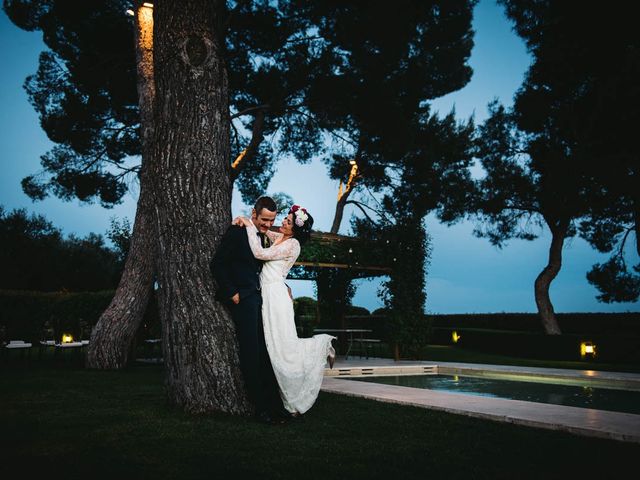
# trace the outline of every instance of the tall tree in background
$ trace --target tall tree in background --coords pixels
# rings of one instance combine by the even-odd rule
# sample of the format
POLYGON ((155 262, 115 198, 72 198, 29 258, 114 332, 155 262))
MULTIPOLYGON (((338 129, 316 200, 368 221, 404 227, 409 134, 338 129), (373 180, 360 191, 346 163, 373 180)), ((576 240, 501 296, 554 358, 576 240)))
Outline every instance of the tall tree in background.
POLYGON ((155 82, 153 60, 153 8, 137 2, 134 8, 134 45, 136 56, 136 70, 139 116, 139 132, 141 144, 141 159, 139 173, 140 192, 137 204, 133 231, 128 245, 125 267, 112 301, 103 313, 92 331, 86 359, 87 368, 106 369, 122 368, 129 363, 131 353, 135 347, 135 339, 151 297, 155 267, 154 262, 156 247, 153 223, 153 202, 150 177, 152 168, 153 106, 155 95, 155 82))
MULTIPOLYGON (((539 114, 539 118, 546 117, 545 124, 528 131, 524 130, 532 118, 516 108, 523 106, 516 101, 515 111, 509 111, 495 101, 489 106, 490 116, 478 130, 478 156, 486 173, 485 177, 478 181, 478 195, 473 216, 479 223, 473 234, 479 237, 487 237, 494 246, 502 247, 508 239, 515 238, 530 240, 537 238, 536 228, 547 226, 551 234, 548 263, 535 280, 534 290, 535 300, 544 330, 549 334, 561 334, 549 294, 550 285, 562 267, 562 251, 565 240, 576 233, 574 222, 584 215, 586 207, 581 193, 584 189, 584 178, 579 167, 579 157, 569 154, 575 149, 568 142, 556 136, 555 116, 539 114), (519 119, 525 122, 521 127, 518 123, 519 119)), ((517 94, 522 95, 527 92, 524 86, 517 94)))
POLYGON ((335 133, 335 142, 341 144, 339 148, 328 151, 324 157, 331 178, 343 181, 345 186, 338 200, 331 232, 338 233, 345 205, 356 202, 350 199, 358 189, 382 190, 388 185, 387 166, 401 168, 404 157, 410 155, 414 140, 427 125, 434 125, 436 116, 431 122, 428 102, 464 87, 470 80, 472 71, 467 63, 473 45, 471 23, 475 0, 407 2, 390 17, 388 2, 380 1, 361 3, 335 2, 310 2, 306 8, 317 29, 317 48, 321 49, 318 65, 330 62, 334 75, 325 75, 323 67, 313 73, 309 85, 308 110, 323 130, 335 133), (419 115, 421 126, 416 120, 416 111, 419 115), (350 160, 355 162, 356 170, 350 160))
POLYGON ((27 30, 41 30, 48 50, 41 54, 38 73, 27 78, 25 88, 40 117, 42 127, 56 146, 41 158, 43 172, 25 178, 22 183, 24 191, 35 200, 43 199, 50 192, 63 199, 90 202, 97 200, 107 208, 122 201, 132 179, 139 180, 140 191, 131 243, 122 277, 112 301, 94 329, 87 357, 87 366, 95 368, 121 368, 127 364, 134 339, 150 297, 153 282, 154 242, 146 164, 148 159, 149 138, 152 127, 150 115, 153 92, 152 51, 152 9, 136 3, 135 28, 132 35, 131 20, 123 14, 130 4, 123 1, 102 2, 97 9, 95 4, 66 1, 17 2, 5 0, 4 9, 15 24, 27 30), (143 153, 143 161, 138 165, 134 158, 143 153))
MULTIPOLYGON (((604 264, 595 266, 588 278, 602 293, 600 301, 635 301, 640 294, 640 277, 628 271, 625 260, 625 246, 635 235, 635 254, 640 257, 640 186, 638 182, 640 165, 635 136, 636 125, 640 122, 640 91, 636 85, 640 70, 640 45, 634 13, 629 3, 618 0, 603 5, 589 4, 577 9, 565 2, 519 0, 501 0, 518 33, 535 56, 538 66, 533 73, 541 87, 530 100, 548 103, 569 92, 574 100, 566 115, 567 128, 578 139, 582 162, 590 179, 588 215, 581 221, 580 234, 601 252, 614 252, 610 260, 604 264), (616 26, 604 33, 602 25, 616 26)), ((640 274, 640 264, 633 269, 640 274)))
MULTIPOLYGON (((419 156, 435 182, 441 173, 452 165, 437 164, 440 159, 419 155, 420 137, 425 138, 429 129, 433 135, 454 135, 450 122, 441 121, 430 113, 428 102, 463 87, 471 79, 471 70, 467 63, 473 45, 471 23, 474 1, 408 1, 390 17, 388 2, 308 2, 305 13, 314 25, 314 45, 320 52, 309 80, 307 107, 311 119, 324 131, 329 132, 332 147, 321 156, 328 166, 330 177, 341 181, 331 233, 339 233, 346 205, 353 204, 368 216, 383 213, 372 194, 395 188, 389 178, 404 169, 409 157, 419 156), (332 75, 325 75, 326 64, 331 65, 332 75)), ((338 322, 355 292, 348 271, 341 269, 323 269, 317 277, 317 293, 322 316, 338 322)))
POLYGON ((633 151, 630 128, 637 120, 639 101, 635 78, 639 63, 638 40, 628 6, 625 2, 616 2, 605 9, 592 5, 577 9, 565 2, 518 0, 501 0, 518 33, 525 41, 534 60, 517 95, 511 112, 495 104, 491 106, 491 117, 480 130, 478 147, 488 176, 481 182, 483 193, 480 218, 493 227, 476 232, 499 244, 509 237, 534 238, 533 226, 547 225, 552 235, 548 264, 535 281, 536 303, 547 333, 560 333, 549 296, 549 285, 561 268, 563 240, 576 234, 578 224, 582 236, 601 251, 611 251, 618 242, 618 252, 607 264, 595 266, 587 278, 603 292, 601 300, 629 301, 637 297, 640 286, 638 278, 627 272, 621 252, 629 233, 637 229, 634 219, 634 197, 637 191, 638 156, 633 151), (616 25, 615 32, 605 35, 594 34, 605 24, 616 25))

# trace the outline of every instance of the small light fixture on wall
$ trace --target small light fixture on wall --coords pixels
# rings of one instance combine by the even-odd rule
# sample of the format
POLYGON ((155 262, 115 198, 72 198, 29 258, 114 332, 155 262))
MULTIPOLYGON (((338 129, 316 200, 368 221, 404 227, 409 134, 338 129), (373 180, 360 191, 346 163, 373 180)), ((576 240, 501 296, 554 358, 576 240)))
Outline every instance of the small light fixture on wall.
POLYGON ((62 335, 62 343, 72 343, 73 341, 73 336, 70 334, 66 333, 62 335))
POLYGON ((596 356, 596 345, 592 343, 594 342, 588 341, 584 341, 586 342, 581 342, 580 347, 580 354, 582 359, 593 358, 596 356))
POLYGON ((452 340, 454 344, 458 343, 461 337, 458 333, 458 332, 454 330, 451 335, 452 340))

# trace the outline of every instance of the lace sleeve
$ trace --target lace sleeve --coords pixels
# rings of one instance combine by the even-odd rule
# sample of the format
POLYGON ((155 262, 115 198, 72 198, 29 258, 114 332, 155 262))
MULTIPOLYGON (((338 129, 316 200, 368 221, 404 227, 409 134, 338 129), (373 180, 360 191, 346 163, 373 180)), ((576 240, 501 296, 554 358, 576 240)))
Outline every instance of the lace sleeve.
POLYGON ((283 236, 283 234, 278 232, 274 232, 270 230, 269 229, 266 233, 267 237, 270 239, 271 243, 273 243, 283 236))
POLYGON ((255 226, 251 225, 251 226, 246 227, 250 247, 255 258, 266 261, 271 260, 296 259, 300 252, 300 246, 298 241, 294 239, 272 246, 268 248, 264 248, 260 245, 260 241, 257 235, 258 232, 255 226))

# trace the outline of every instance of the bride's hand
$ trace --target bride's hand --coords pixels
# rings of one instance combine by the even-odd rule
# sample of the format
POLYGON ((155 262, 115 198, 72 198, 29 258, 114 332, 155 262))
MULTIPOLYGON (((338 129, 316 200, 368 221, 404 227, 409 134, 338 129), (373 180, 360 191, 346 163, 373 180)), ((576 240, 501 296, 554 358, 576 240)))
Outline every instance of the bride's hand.
POLYGON ((249 218, 244 217, 240 216, 235 218, 232 222, 232 225, 236 225, 238 226, 245 227, 249 226, 250 222, 249 218))

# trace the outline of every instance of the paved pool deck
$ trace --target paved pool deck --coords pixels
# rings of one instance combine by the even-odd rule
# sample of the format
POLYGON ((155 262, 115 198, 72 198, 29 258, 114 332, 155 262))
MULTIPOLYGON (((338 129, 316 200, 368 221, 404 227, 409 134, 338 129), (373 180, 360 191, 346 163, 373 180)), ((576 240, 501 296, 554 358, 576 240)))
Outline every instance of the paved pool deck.
POLYGON ((563 431, 580 435, 630 442, 640 443, 640 415, 583 408, 444 392, 408 387, 385 385, 366 382, 352 382, 343 380, 352 375, 384 375, 430 373, 488 375, 499 373, 525 374, 552 379, 586 382, 592 386, 613 386, 627 389, 640 390, 640 374, 586 370, 552 369, 529 367, 459 363, 434 361, 395 361, 391 359, 350 357, 347 361, 339 356, 333 369, 326 369, 321 391, 392 403, 415 406, 457 414, 533 427, 563 431))

